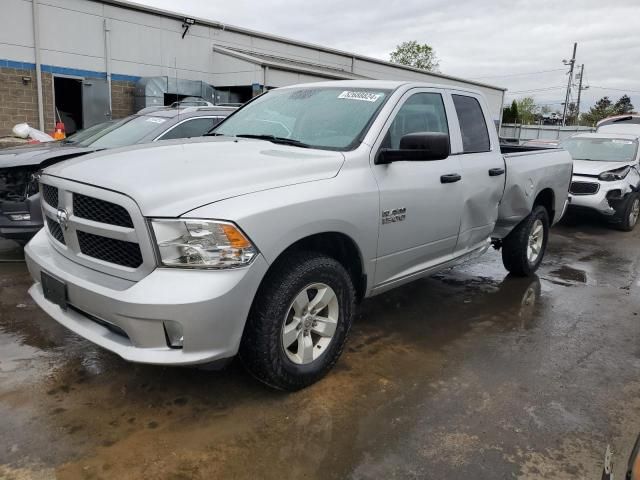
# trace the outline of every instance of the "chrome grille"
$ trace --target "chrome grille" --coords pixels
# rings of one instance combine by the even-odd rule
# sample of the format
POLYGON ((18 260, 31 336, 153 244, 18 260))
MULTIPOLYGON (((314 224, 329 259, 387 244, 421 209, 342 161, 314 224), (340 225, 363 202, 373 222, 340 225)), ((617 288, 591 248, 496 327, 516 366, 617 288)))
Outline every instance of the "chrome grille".
POLYGON ((93 186, 43 174, 41 190, 43 194, 42 208, 46 221, 51 244, 61 255, 89 268, 132 281, 140 280, 153 271, 157 265, 153 243, 147 223, 135 201, 129 197, 120 193, 93 186), (57 193, 57 205, 53 205, 44 200, 45 191, 57 193))
POLYGON ((590 182, 585 182, 575 181, 571 183, 570 189, 570 193, 577 195, 591 195, 597 193, 599 190, 600 185, 598 183, 590 182))
POLYGON ((73 193, 73 211, 76 216, 94 221, 111 225, 133 228, 133 223, 131 217, 125 208, 119 205, 99 199, 76 193, 73 193))
POLYGON ((46 217, 47 223, 48 228, 52 236, 59 242, 65 246, 65 241, 63 233, 59 223, 55 221, 48 217, 46 217))
POLYGON ((53 207, 58 208, 58 189, 55 187, 46 184, 42 184, 42 195, 45 202, 53 207))
POLYGON ((92 234, 78 230, 77 233, 78 243, 82 254, 104 261, 131 268, 138 268, 142 263, 142 255, 138 244, 92 234))

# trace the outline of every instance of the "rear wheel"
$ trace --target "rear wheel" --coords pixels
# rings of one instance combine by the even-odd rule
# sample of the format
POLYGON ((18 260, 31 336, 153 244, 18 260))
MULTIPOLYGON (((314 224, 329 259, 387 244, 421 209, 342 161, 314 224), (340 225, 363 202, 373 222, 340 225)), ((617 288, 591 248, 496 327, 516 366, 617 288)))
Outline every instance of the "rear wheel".
POLYGON ((332 368, 341 353, 349 331, 355 306, 355 292, 350 275, 342 265, 334 259, 318 253, 301 252, 292 254, 268 275, 256 297, 248 319, 240 349, 240 356, 247 369, 259 380, 273 387, 284 390, 298 390, 318 381, 332 368))
POLYGON ((503 240, 502 249, 502 258, 505 268, 511 273, 518 276, 529 276, 533 275, 539 266, 544 256, 549 234, 549 219, 547 211, 543 206, 537 206, 529 216, 525 219, 503 240))
POLYGON ((633 192, 624 203, 620 211, 620 223, 618 224, 618 228, 623 231, 632 231, 635 227, 640 216, 640 196, 633 192))

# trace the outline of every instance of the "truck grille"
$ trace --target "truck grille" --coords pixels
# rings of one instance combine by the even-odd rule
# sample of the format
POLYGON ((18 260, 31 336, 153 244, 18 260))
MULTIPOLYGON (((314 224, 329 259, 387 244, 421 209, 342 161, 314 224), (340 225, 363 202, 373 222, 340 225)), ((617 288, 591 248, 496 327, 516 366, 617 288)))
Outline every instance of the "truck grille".
POLYGON ((147 223, 138 206, 132 199, 122 194, 101 188, 43 174, 41 188, 43 200, 41 204, 51 244, 61 255, 94 270, 133 281, 139 281, 156 268, 157 264, 152 239, 148 229, 147 223))
POLYGON ((599 190, 600 185, 598 183, 590 182, 582 182, 576 181, 571 183, 570 189, 570 193, 577 195, 591 195, 597 193, 599 190))
POLYGON ((76 216, 94 221, 111 225, 133 228, 133 223, 131 217, 125 208, 119 205, 95 198, 76 193, 73 194, 73 211, 76 216))
POLYGON ((143 262, 139 244, 96 235, 78 230, 77 235, 79 245, 81 253, 100 260, 131 268, 138 268, 143 262))
POLYGON ((53 207, 58 208, 58 188, 48 185, 42 184, 42 195, 45 202, 53 207))
POLYGON ((48 217, 46 217, 47 223, 48 228, 53 237, 59 242, 65 246, 65 241, 63 233, 59 223, 55 221, 48 217))

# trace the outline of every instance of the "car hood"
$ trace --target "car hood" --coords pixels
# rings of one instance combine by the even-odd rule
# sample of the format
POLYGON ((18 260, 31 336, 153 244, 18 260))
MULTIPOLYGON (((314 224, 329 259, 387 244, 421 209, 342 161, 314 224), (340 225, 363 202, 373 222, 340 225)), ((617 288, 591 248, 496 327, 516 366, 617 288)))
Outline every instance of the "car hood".
POLYGON ((310 149, 274 144, 267 141, 219 137, 184 140, 166 141, 96 153, 59 164, 46 169, 45 174, 63 178, 123 193, 136 200, 144 216, 169 216, 176 217, 201 206, 229 198, 264 190, 334 177, 339 172, 345 157, 339 152, 310 149))
POLYGON ((36 166, 53 159, 64 159, 93 152, 97 149, 83 148, 60 142, 47 142, 45 143, 33 144, 7 148, 0 150, 0 168, 6 168, 23 166, 25 167, 36 166))
POLYGON ((597 176, 604 172, 621 168, 632 164, 634 162, 620 162, 602 161, 580 160, 574 160, 574 174, 579 175, 597 176))

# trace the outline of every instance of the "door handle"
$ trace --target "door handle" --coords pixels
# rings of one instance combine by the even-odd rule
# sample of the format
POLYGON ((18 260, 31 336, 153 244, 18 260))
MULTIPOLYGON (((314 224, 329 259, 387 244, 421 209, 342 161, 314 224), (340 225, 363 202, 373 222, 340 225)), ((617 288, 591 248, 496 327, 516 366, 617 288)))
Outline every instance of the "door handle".
POLYGON ((458 174, 454 173, 455 174, 450 174, 442 175, 440 178, 441 183, 445 184, 448 183, 454 183, 460 181, 462 177, 458 174))
POLYGON ((488 172, 491 177, 495 176, 499 176, 504 174, 505 173, 505 169, 503 168, 490 168, 488 172))

